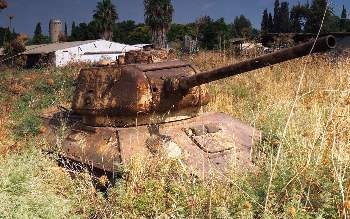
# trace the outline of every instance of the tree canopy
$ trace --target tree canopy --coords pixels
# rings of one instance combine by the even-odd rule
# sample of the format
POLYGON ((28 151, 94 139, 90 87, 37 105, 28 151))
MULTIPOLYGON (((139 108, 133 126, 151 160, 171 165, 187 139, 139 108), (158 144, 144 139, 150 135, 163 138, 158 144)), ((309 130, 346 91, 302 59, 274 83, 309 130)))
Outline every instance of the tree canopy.
POLYGON ((103 39, 108 40, 112 40, 113 36, 113 28, 118 18, 118 14, 116 10, 116 7, 112 4, 111 0, 103 0, 99 2, 98 1, 93 17, 98 31, 103 39))
POLYGON ((29 44, 33 44, 35 45, 40 44, 49 43, 49 37, 43 35, 42 30, 41 24, 39 21, 36 25, 34 32, 34 35, 32 39, 29 43, 29 44))
MULTIPOLYGON (((275 0, 274 5, 274 13, 272 21, 273 25, 272 32, 271 29, 267 32, 282 33, 293 32, 298 33, 302 32, 309 33, 317 33, 319 30, 324 16, 323 25, 321 31, 324 32, 329 32, 346 31, 350 29, 350 23, 346 16, 347 14, 346 8, 344 6, 340 17, 335 15, 333 9, 331 5, 327 5, 327 0, 312 0, 310 5, 308 1, 304 4, 299 3, 296 5, 292 6, 289 11, 289 3, 286 1, 280 3, 280 0, 275 0)), ((265 26, 270 22, 266 22, 266 13, 268 13, 266 8, 263 13, 262 20, 262 32, 265 33, 269 29, 265 26)), ((270 15, 268 20, 270 20, 270 15)))
POLYGON ((174 10, 171 0, 144 0, 144 4, 145 10, 144 14, 145 16, 145 24, 149 26, 151 30, 152 34, 152 39, 153 43, 156 48, 166 48, 166 40, 167 42, 166 36, 171 24, 174 10))

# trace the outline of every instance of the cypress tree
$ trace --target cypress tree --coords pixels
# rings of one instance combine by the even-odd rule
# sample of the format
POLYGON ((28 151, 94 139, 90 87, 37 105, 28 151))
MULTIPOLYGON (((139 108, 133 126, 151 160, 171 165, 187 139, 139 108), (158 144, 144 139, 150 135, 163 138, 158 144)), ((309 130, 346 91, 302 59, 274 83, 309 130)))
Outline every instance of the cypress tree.
POLYGON ((273 17, 271 13, 269 13, 268 18, 268 32, 271 33, 273 32, 273 28, 274 26, 273 21, 273 17))
POLYGON ((73 20, 71 28, 71 34, 69 38, 69 41, 76 41, 78 39, 78 35, 77 30, 78 29, 75 22, 73 20))
POLYGON ((340 31, 344 31, 346 30, 347 16, 347 11, 344 5, 343 4, 343 8, 342 10, 340 24, 339 23, 340 27, 340 31))
POLYGON ((273 31, 276 33, 280 33, 280 4, 279 0, 275 0, 274 6, 274 10, 273 25, 274 23, 273 31))
POLYGON ((47 37, 42 34, 42 29, 40 21, 39 24, 38 22, 35 28, 34 35, 30 43, 33 44, 39 44, 48 43, 49 41, 48 37, 47 37))
POLYGON ((268 21, 269 17, 267 9, 265 9, 263 13, 263 16, 261 24, 261 30, 264 34, 265 33, 269 32, 268 25, 268 21))
POLYGON ((68 37, 68 33, 67 24, 65 21, 65 25, 64 29, 65 27, 64 31, 65 37, 68 37))
POLYGON ((42 31, 41 24, 40 22, 38 23, 37 24, 34 32, 34 36, 38 36, 42 35, 42 31))
POLYGON ((280 25, 280 32, 284 33, 288 33, 290 31, 290 27, 289 10, 289 6, 288 2, 282 2, 281 4, 280 11, 280 15, 279 19, 280 25))

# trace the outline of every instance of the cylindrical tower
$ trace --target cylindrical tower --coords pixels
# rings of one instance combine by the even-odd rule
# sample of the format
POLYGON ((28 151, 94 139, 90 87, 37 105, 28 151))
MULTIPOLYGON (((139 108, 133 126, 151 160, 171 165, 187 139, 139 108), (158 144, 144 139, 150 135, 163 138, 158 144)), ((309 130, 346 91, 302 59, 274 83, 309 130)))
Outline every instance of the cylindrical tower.
POLYGON ((50 20, 49 29, 49 33, 51 42, 55 43, 59 41, 59 35, 62 29, 62 22, 60 20, 56 19, 52 19, 50 20))

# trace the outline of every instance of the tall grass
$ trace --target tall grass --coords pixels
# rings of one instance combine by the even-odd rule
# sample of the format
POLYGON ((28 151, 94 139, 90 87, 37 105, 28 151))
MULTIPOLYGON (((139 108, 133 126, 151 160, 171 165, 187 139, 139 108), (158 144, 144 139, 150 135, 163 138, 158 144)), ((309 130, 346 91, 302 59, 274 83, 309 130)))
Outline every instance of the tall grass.
MULTIPOLYGON (((79 68, 53 69, 46 69, 39 71, 13 71, 2 74, 0 84, 1 97, 0 130, 0 217, 18 217, 69 218, 73 216, 88 218, 138 218, 142 217, 183 218, 323 218, 347 217, 350 210, 349 194, 350 190, 349 172, 350 134, 349 122, 350 98, 350 59, 345 57, 337 58, 330 56, 313 56, 288 62, 209 84, 212 102, 202 110, 225 112, 263 131, 266 140, 254 147, 254 160, 258 171, 250 172, 239 170, 231 171, 228 176, 214 176, 202 181, 184 170, 181 163, 159 157, 147 160, 135 157, 132 162, 124 167, 123 176, 110 183, 104 176, 99 179, 101 183, 109 185, 108 190, 104 193, 97 191, 92 183, 92 177, 86 172, 71 174, 65 169, 58 166, 54 159, 42 152, 45 142, 37 135, 41 130, 41 122, 38 116, 47 109, 61 104, 69 106, 75 76, 79 68), (304 63, 307 66, 300 93, 296 93, 304 63), (277 164, 274 174, 270 183, 272 167, 277 164), (278 147, 281 152, 277 163, 276 156, 278 147), (291 120, 286 130, 287 119, 291 115, 291 120), (296 99, 296 108, 290 110, 296 99)), ((204 70, 236 62, 233 58, 215 53, 203 52, 188 59, 204 70)))

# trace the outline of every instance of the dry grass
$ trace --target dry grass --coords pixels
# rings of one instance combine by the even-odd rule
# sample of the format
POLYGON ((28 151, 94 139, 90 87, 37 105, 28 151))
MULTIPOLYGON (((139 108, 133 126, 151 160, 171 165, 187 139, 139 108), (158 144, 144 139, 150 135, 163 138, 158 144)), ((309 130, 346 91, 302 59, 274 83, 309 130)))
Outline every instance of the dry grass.
MULTIPOLYGON (((225 112, 260 129, 265 133, 266 141, 254 148, 256 165, 260 168, 256 174, 232 172, 226 180, 214 178, 200 181, 183 171, 179 163, 158 158, 146 162, 137 158, 126 168, 123 176, 104 194, 95 190, 89 174, 85 172, 71 176, 52 159, 40 151, 44 143, 36 137, 40 129, 40 120, 36 119, 44 109, 67 103, 70 99, 73 85, 72 80, 79 68, 49 69, 38 71, 6 72, 0 76, 1 106, 0 119, 0 217, 55 217, 59 218, 75 216, 87 218, 191 217, 196 218, 254 218, 258 217, 273 218, 333 218, 346 217, 350 210, 350 180, 349 176, 350 130, 350 59, 325 56, 313 56, 258 70, 253 72, 210 84, 212 102, 203 110, 225 112), (282 150, 270 185, 269 198, 266 203, 267 190, 278 147, 282 150), (307 66, 300 93, 296 94, 304 63, 307 66), (292 118, 284 134, 288 118, 292 112, 292 118), (293 103, 297 97, 296 107, 291 111, 293 103)), ((237 61, 216 53, 206 52, 190 58, 202 71, 237 61)), ((108 183, 107 178, 101 178, 99 182, 108 183)))

